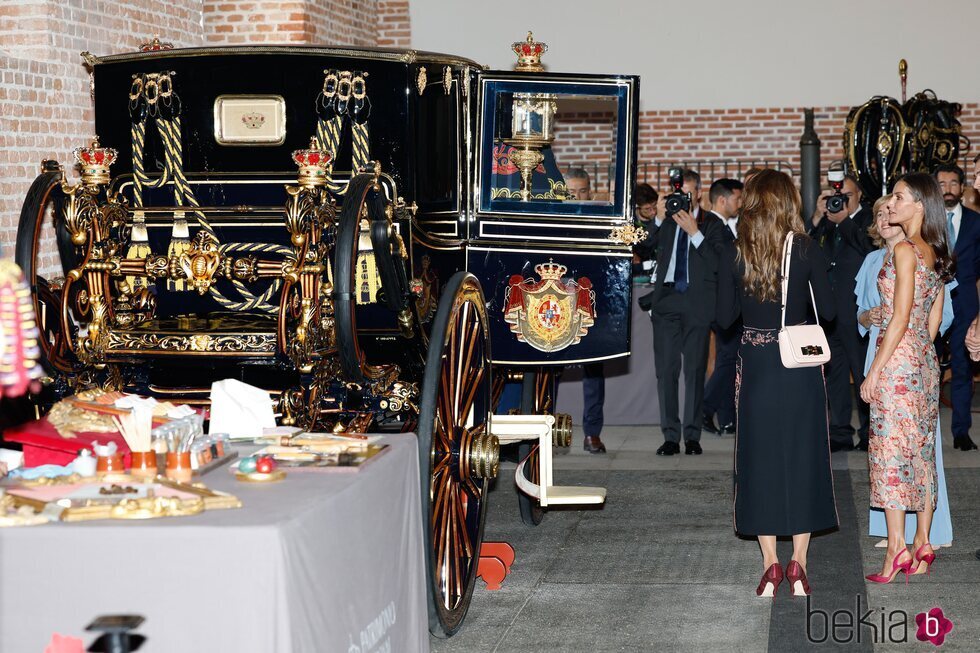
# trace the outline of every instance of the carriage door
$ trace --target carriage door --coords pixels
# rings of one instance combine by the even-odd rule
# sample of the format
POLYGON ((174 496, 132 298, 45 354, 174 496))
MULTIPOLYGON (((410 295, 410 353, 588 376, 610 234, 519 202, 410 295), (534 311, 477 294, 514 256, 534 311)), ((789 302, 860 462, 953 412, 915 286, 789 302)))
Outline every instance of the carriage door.
POLYGON ((632 193, 635 180, 638 83, 637 77, 505 72, 486 72, 478 80, 478 113, 476 131, 476 180, 466 266, 482 281, 491 319, 492 357, 497 364, 552 365, 601 360, 626 356, 630 351, 631 250, 624 240, 632 226, 632 193))

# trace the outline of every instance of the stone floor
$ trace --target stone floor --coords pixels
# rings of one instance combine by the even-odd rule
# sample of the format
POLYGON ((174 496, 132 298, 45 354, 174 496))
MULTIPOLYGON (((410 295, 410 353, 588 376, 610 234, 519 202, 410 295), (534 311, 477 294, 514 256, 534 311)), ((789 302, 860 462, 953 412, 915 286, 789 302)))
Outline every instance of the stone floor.
MULTIPOLYGON (((775 601, 755 598, 754 590, 762 570, 757 544, 733 535, 731 514, 733 437, 704 434, 702 456, 657 457, 654 452, 662 440, 657 427, 606 427, 602 436, 610 452, 604 456, 586 454, 578 446, 556 457, 556 483, 605 486, 609 497, 601 510, 550 510, 537 528, 520 522, 511 465, 504 465, 490 500, 485 539, 510 541, 518 555, 501 591, 486 591, 479 579, 463 629, 450 640, 431 639, 433 652, 578 651, 768 651, 828 650, 879 651, 933 650, 933 644, 916 641, 915 615, 938 606, 955 626, 941 650, 980 651, 980 562, 973 553, 980 545, 980 515, 975 507, 980 493, 980 452, 953 451, 947 437, 944 452, 954 531, 954 546, 939 550, 934 574, 879 587, 865 582, 863 575, 879 567, 883 553, 868 536, 868 486, 865 453, 834 453, 835 486, 841 529, 813 538, 808 568, 814 592, 809 604, 790 597, 784 583, 775 601), (827 619, 836 619, 838 628, 827 633, 827 619)), ((780 558, 788 561, 791 547, 780 542, 780 558)), ((944 432, 948 433, 948 411, 943 410, 944 432)))

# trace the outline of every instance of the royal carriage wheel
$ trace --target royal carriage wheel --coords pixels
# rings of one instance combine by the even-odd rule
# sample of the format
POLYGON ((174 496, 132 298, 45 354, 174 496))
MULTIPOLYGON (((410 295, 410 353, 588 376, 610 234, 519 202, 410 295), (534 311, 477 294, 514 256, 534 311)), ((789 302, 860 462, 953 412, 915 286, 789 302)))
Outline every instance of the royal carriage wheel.
MULTIPOLYGON (((45 225, 52 222, 47 218, 49 206, 57 214, 61 208, 64 197, 61 187, 63 176, 55 162, 45 162, 42 172, 31 185, 25 198, 18 227, 15 256, 29 286, 40 333, 39 343, 41 352, 40 362, 49 377, 72 373, 74 358, 65 335, 60 327, 62 288, 42 272, 39 255, 42 239, 46 234, 45 225)), ((54 276, 66 275, 77 264, 77 254, 63 225, 55 221, 55 233, 61 270, 54 276)))
POLYGON ((422 388, 418 435, 425 542, 430 632, 439 637, 449 637, 458 630, 468 609, 476 577, 486 512, 489 480, 497 474, 499 447, 496 437, 490 434, 492 390, 488 320, 481 288, 475 277, 465 272, 456 272, 444 290, 432 327, 422 388))

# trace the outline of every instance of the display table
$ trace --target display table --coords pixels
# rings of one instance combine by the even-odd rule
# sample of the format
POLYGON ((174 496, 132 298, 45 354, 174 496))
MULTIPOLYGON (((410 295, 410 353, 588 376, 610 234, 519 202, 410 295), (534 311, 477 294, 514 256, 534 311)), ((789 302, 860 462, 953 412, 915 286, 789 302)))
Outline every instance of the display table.
POLYGON ((386 437, 390 449, 358 472, 291 472, 285 481, 272 484, 238 483, 225 466, 203 477, 210 488, 234 493, 245 504, 242 509, 209 511, 194 516, 137 522, 103 521, 0 529, 0 651, 43 651, 54 631, 92 641, 83 628, 99 614, 140 614, 147 619, 136 632, 148 638, 139 653, 173 653, 181 651, 291 652, 429 650, 416 437, 408 434, 386 437))

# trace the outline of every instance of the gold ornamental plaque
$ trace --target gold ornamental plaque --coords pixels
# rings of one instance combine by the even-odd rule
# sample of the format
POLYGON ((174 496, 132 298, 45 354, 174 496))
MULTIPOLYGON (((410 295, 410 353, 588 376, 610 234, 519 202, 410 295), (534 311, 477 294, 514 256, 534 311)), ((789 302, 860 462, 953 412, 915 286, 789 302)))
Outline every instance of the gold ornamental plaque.
POLYGON ((232 146, 281 145, 285 139, 285 99, 277 95, 221 95, 216 98, 214 106, 214 131, 215 139, 219 144, 232 146))

